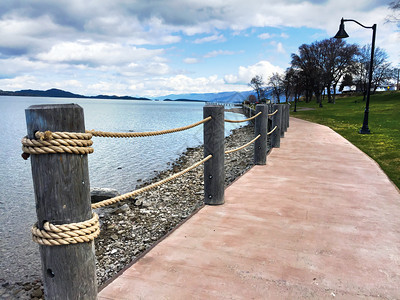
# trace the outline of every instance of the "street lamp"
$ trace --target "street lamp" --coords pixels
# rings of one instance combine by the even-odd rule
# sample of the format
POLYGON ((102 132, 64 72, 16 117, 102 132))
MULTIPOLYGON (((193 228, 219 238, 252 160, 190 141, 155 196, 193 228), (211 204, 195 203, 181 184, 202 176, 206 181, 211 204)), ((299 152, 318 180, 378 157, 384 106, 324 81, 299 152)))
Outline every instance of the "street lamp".
POLYGON ((359 132, 361 134, 370 134, 370 131, 368 127, 368 120, 369 108, 370 94, 372 78, 373 66, 374 51, 375 45, 376 30, 377 26, 376 24, 370 27, 362 25, 362 24, 355 20, 351 19, 343 19, 342 17, 338 33, 333 37, 336 38, 345 38, 349 37, 344 28, 344 22, 351 21, 356 23, 365 28, 373 30, 372 39, 371 52, 371 56, 369 70, 369 79, 367 93, 366 107, 365 109, 364 116, 363 125, 359 132))

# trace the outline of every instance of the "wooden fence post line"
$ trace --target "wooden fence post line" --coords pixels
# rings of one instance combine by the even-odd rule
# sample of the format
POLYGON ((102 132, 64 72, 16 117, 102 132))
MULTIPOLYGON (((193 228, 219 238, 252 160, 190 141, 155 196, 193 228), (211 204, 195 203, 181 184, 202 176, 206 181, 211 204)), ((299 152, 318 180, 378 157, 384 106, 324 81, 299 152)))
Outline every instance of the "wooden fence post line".
POLYGON ((282 112, 281 105, 277 104, 274 104, 273 107, 273 111, 278 110, 272 117, 272 127, 273 129, 276 125, 277 126, 276 130, 271 134, 271 147, 274 148, 279 148, 280 146, 281 128, 281 124, 282 112))
MULTIPOLYGON (((87 155, 63 154, 43 154, 30 156, 38 222, 38 226, 41 230, 45 221, 58 225, 85 221, 92 218, 87 155)), ((42 272, 46 299, 97 299, 97 286, 95 264, 94 242, 93 242, 58 246, 39 246, 42 264, 42 272)), ((60 105, 34 105, 25 110, 28 136, 32 140, 36 131, 44 131, 85 132, 83 109, 77 104, 62 104, 60 105)))
POLYGON ((224 107, 217 105, 206 105, 203 109, 203 115, 205 119, 211 115, 212 119, 204 124, 204 158, 211 154, 212 158, 205 162, 204 167, 204 199, 205 204, 214 205, 219 205, 224 203, 224 188, 225 178, 224 161, 225 157, 224 144, 224 107))
POLYGON ((268 121, 268 106, 264 104, 257 104, 256 107, 256 114, 260 112, 263 113, 256 118, 255 119, 255 137, 260 134, 260 137, 255 141, 254 148, 254 165, 266 165, 267 147, 267 143, 268 121))

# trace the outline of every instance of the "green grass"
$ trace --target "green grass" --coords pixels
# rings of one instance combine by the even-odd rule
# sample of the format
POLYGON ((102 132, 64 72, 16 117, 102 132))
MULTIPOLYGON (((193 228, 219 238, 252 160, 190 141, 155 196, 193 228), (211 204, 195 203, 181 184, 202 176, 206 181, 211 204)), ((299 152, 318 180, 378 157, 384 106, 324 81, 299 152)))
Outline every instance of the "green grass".
MULTIPOLYGON (((336 99, 336 104, 331 104, 324 101, 324 108, 319 108, 315 101, 308 103, 302 102, 298 103, 297 107, 299 111, 295 113, 291 112, 292 116, 328 126, 348 140, 376 161, 392 181, 400 188, 400 92, 384 92, 371 95, 370 101, 369 120, 369 128, 372 134, 359 134, 358 131, 362 127, 364 114, 365 105, 362 96, 341 97, 336 99), (312 108, 315 110, 300 110, 303 108, 312 108)), ((293 112, 294 105, 290 108, 293 112)))

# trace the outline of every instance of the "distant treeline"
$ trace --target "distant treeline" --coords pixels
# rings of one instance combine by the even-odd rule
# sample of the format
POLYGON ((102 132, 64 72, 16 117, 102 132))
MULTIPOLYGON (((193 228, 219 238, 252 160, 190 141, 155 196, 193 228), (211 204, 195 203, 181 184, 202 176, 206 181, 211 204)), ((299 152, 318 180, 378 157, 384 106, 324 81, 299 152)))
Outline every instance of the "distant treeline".
POLYGON ((14 91, 4 91, 0 90, 0 96, 17 96, 40 97, 49 97, 72 98, 80 98, 101 99, 105 99, 128 100, 152 100, 147 98, 142 97, 120 96, 99 95, 95 96, 87 96, 76 94, 58 89, 51 89, 44 91, 27 89, 29 90, 23 90, 12 92, 14 91))

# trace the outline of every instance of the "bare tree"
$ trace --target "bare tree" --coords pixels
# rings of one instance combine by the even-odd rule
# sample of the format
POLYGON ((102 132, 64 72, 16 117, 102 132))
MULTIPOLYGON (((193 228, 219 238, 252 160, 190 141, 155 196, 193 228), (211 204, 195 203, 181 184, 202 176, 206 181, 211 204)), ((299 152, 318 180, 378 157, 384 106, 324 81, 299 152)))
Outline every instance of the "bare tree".
POLYGON ((310 101, 313 94, 315 95, 320 107, 322 107, 322 100, 321 96, 325 86, 324 71, 322 64, 322 60, 323 56, 320 48, 318 44, 315 42, 310 45, 303 44, 299 48, 299 55, 295 54, 292 54, 292 67, 300 71, 304 79, 306 102, 310 101))
POLYGON ((398 1, 393 1, 389 4, 389 8, 394 12, 392 14, 386 17, 386 21, 388 22, 392 22, 397 23, 397 25, 400 29, 400 0, 396 0, 398 1))
POLYGON ((317 42, 317 46, 321 49, 321 59, 320 64, 323 71, 323 76, 322 78, 324 81, 328 96, 328 103, 335 103, 336 91, 337 85, 343 76, 346 71, 347 73, 356 60, 356 56, 359 52, 359 47, 354 44, 351 45, 346 43, 344 40, 340 39, 330 38, 332 39, 326 39, 320 42, 317 42), (332 94, 331 89, 333 92, 333 98, 332 94))
POLYGON ((276 97, 278 103, 280 103, 280 97, 284 92, 284 80, 283 76, 278 73, 273 73, 273 74, 270 78, 268 83, 272 88, 272 95, 276 97))
POLYGON ((255 92, 256 92, 258 101, 261 102, 261 101, 264 97, 265 91, 264 86, 265 84, 261 75, 256 75, 256 76, 252 78, 249 84, 250 88, 251 86, 255 92))
MULTIPOLYGON (((374 54, 374 61, 372 71, 372 81, 371 85, 373 89, 373 92, 375 92, 377 88, 387 83, 393 76, 393 71, 391 68, 391 64, 388 60, 388 55, 384 49, 377 47, 374 54)), ((363 92, 365 97, 367 91, 368 81, 368 75, 370 63, 371 49, 371 45, 365 45, 360 50, 357 67, 355 71, 355 80, 358 90, 363 92)))

